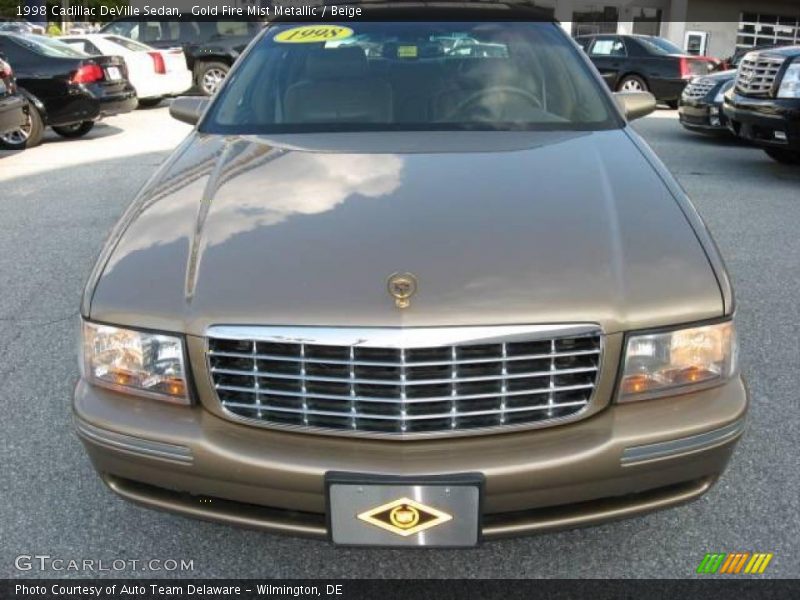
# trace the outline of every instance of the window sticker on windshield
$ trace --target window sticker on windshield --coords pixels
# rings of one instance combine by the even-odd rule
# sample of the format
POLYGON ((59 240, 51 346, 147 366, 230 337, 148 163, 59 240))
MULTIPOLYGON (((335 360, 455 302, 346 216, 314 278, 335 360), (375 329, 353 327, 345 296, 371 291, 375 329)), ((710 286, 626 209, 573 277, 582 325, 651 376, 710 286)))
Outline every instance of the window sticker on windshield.
POLYGON ((418 58, 418 50, 417 46, 405 45, 403 46, 398 46, 397 53, 398 58, 418 58))
POLYGON ((291 28, 278 33, 273 39, 276 43, 317 43, 345 39, 353 36, 354 31, 348 27, 329 25, 313 25, 311 26, 303 26, 291 28))

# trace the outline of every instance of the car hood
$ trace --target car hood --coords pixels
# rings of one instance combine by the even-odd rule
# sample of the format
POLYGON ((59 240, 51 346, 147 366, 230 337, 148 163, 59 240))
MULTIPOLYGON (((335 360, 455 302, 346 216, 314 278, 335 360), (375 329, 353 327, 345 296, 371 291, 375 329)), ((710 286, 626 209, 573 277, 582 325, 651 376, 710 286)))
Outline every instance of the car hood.
POLYGON ((737 73, 737 69, 732 69, 709 74, 702 77, 704 79, 712 80, 716 82, 726 82, 731 80, 735 78, 737 73))
POLYGON ((722 316, 723 302, 715 274, 693 228, 665 184, 624 129, 589 133, 450 133, 425 136, 425 152, 419 152, 419 134, 354 134, 281 136, 271 139, 194 133, 143 189, 111 238, 95 273, 96 287, 89 291, 91 319, 201 335, 210 324, 360 326, 422 326, 586 322, 598 323, 608 332, 651 327, 722 316), (407 309, 398 309, 387 291, 387 277, 396 272, 411 272, 418 278, 418 290, 407 309))

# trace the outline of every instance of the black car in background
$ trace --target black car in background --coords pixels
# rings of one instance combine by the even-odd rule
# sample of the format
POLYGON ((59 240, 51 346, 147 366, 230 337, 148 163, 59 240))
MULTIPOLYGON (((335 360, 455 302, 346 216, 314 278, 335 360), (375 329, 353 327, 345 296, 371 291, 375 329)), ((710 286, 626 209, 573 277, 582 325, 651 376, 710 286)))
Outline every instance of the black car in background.
POLYGON ((699 77, 692 80, 683 92, 679 106, 679 118, 682 125, 690 131, 701 133, 730 134, 729 123, 723 111, 724 94, 733 87, 735 80, 738 66, 745 55, 755 50, 771 48, 775 46, 763 46, 755 49, 739 49, 724 63, 731 69, 716 72, 707 76, 699 77))
POLYGON ((786 164, 800 165, 800 46, 790 46, 752 52, 744 56, 739 66, 734 87, 725 94, 723 110, 728 119, 733 133, 763 148, 768 155, 777 161, 786 164))
POLYGON ((600 34, 602 35, 579 36, 576 40, 586 52, 609 86, 614 91, 648 91, 654 94, 659 102, 667 103, 671 108, 677 108, 680 96, 691 79, 712 72, 720 62, 712 58, 689 55, 666 39, 654 36, 634 35, 600 34))
POLYGON ((679 119, 682 126, 688 130, 700 133, 712 133, 729 134, 728 121, 722 110, 724 95, 734 84, 736 70, 728 70, 697 78, 691 81, 682 94, 679 105, 679 119))
POLYGON ((181 47, 185 54, 188 68, 193 71, 195 85, 198 91, 205 95, 212 95, 226 75, 237 58, 255 36, 261 30, 261 22, 254 20, 218 21, 193 21, 189 20, 153 21, 130 19, 119 19, 105 25, 99 33, 120 35, 162 49, 181 47))
POLYGON ((17 130, 25 124, 27 116, 26 113, 26 103, 22 96, 18 95, 13 71, 10 65, 4 60, 4 56, 0 53, 0 135, 5 135, 17 130))
POLYGON ((12 149, 31 147, 41 143, 45 126, 51 126, 56 133, 67 138, 81 137, 90 131, 98 119, 135 109, 137 104, 135 90, 128 81, 124 59, 114 56, 89 56, 55 40, 43 36, 0 33, 0 53, 4 54, 14 66, 19 90, 29 104, 27 123, 20 130, 0 137, 0 146, 12 149))

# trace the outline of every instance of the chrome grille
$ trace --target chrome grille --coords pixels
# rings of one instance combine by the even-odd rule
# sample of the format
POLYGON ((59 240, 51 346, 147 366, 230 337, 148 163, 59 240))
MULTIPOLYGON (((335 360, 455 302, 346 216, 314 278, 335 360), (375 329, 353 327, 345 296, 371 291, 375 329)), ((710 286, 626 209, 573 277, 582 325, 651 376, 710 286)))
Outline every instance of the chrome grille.
POLYGON ((685 89, 682 96, 686 99, 696 100, 704 98, 709 93, 716 87, 717 83, 715 80, 709 79, 695 79, 685 89))
POLYGON ((592 399, 600 368, 602 337, 596 326, 520 327, 403 329, 304 329, 212 327, 207 340, 207 364, 219 402, 228 414, 267 426, 303 428, 320 432, 402 437, 472 433, 485 428, 539 426, 573 417, 584 411, 592 399))
POLYGON ((750 53, 745 56, 741 62, 737 73, 736 86, 737 91, 745 95, 766 96, 770 94, 778 74, 785 60, 783 57, 776 57, 755 53, 750 53))

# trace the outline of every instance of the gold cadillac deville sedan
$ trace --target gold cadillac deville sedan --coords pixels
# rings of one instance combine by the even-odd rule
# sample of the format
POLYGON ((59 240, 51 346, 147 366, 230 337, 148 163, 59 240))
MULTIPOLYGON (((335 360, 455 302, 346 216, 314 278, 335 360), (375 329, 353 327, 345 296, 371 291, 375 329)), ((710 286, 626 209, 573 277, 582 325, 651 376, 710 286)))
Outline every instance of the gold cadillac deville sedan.
POLYGON ((461 3, 422 22, 427 9, 372 5, 370 21, 272 22, 251 44, 213 100, 176 99, 170 112, 197 126, 149 180, 115 228, 93 269, 83 297, 81 376, 74 394, 74 423, 94 466, 109 488, 129 501, 182 514, 276 532, 320 537, 342 545, 469 546, 488 539, 581 526, 645 513, 699 498, 719 479, 743 430, 748 398, 737 364, 733 293, 716 245, 682 189, 627 122, 656 108, 648 93, 613 94, 562 28, 527 7, 461 3))

